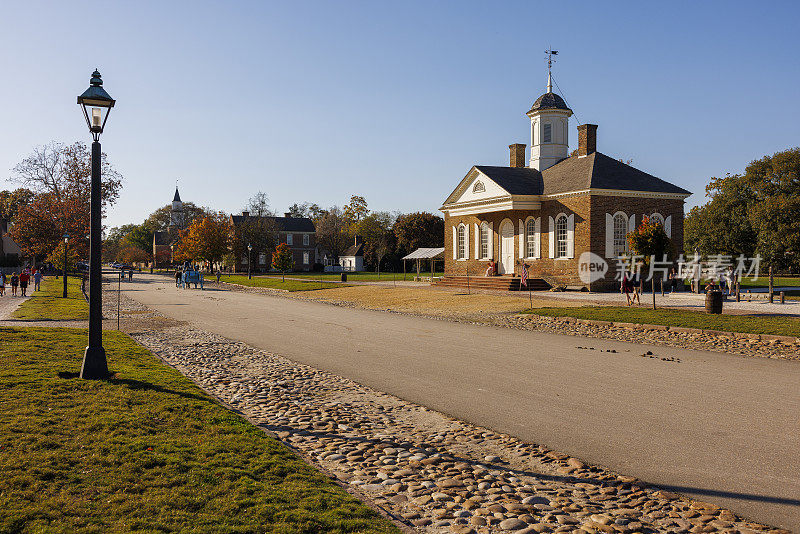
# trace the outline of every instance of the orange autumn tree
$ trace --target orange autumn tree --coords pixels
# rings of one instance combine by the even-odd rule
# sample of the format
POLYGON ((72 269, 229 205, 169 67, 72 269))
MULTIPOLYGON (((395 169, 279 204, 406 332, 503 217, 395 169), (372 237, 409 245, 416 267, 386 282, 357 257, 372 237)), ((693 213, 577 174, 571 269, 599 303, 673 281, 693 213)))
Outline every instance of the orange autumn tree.
POLYGON ((294 264, 292 249, 285 243, 281 243, 276 248, 272 256, 272 266, 277 270, 282 272, 282 280, 285 281, 285 272, 291 270, 294 264))
MULTIPOLYGON (((69 145, 54 142, 35 148, 31 154, 13 168, 12 180, 22 184, 32 192, 33 196, 18 206, 13 225, 9 232, 27 255, 35 258, 46 258, 62 241, 65 233, 76 239, 76 250, 82 257, 88 255, 89 213, 91 170, 90 152, 86 144, 78 142, 69 145)), ((106 159, 106 154, 101 154, 101 187, 102 213, 118 199, 122 184, 122 177, 106 159)))
MULTIPOLYGON (((645 216, 639 226, 634 231, 629 233, 627 237, 629 249, 634 255, 641 255, 645 266, 650 267, 653 260, 658 261, 663 261, 671 256, 673 251, 673 246, 671 241, 665 232, 662 224, 645 216)), ((653 295, 653 309, 656 309, 655 288, 655 276, 651 276, 651 288, 653 295)))
POLYGON ((206 261, 212 264, 219 262, 228 251, 230 236, 230 218, 222 212, 217 212, 193 221, 181 239, 180 248, 181 255, 187 259, 206 261))

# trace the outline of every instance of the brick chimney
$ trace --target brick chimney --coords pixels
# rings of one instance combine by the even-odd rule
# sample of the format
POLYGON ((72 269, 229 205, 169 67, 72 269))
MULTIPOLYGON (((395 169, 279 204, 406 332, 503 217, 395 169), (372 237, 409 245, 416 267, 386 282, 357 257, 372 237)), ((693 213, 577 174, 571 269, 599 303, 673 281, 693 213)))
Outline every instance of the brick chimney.
POLYGON ((510 167, 526 167, 525 161, 526 145, 517 143, 509 145, 510 153, 510 167))
POLYGON ((578 157, 584 157, 596 152, 596 139, 597 137, 596 133, 598 126, 595 124, 583 124, 578 126, 578 157))
POLYGON ((249 217, 249 212, 247 211, 242 211, 242 217, 249 217))

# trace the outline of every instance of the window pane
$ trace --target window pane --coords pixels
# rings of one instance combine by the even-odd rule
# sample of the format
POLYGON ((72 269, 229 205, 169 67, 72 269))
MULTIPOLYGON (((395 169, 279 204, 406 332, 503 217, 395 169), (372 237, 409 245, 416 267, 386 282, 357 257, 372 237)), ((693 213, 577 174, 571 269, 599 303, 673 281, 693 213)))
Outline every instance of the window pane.
POLYGON ((544 123, 543 138, 543 143, 550 143, 552 140, 552 126, 550 123, 546 123, 545 125, 544 123))
POLYGON ((526 253, 527 257, 536 257, 535 244, 535 220, 531 219, 526 223, 526 253))
POLYGON ((563 215, 556 220, 556 258, 567 257, 567 217, 563 215))
POLYGON ((622 214, 617 214, 613 220, 613 253, 615 257, 618 257, 626 254, 627 250, 627 230, 628 224, 627 217, 622 214))

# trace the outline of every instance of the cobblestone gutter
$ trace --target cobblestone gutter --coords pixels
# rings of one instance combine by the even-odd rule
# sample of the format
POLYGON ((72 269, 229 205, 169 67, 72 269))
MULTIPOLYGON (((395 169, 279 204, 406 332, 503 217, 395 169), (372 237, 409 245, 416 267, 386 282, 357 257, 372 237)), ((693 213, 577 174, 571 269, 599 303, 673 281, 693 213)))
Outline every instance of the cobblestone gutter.
POLYGON ((573 532, 584 533, 687 532, 786 532, 749 522, 724 509, 652 488, 632 478, 617 474, 545 448, 457 420, 357 383, 188 326, 135 327, 133 337, 206 390, 305 455, 344 483, 355 487, 380 507, 422 532, 573 532))

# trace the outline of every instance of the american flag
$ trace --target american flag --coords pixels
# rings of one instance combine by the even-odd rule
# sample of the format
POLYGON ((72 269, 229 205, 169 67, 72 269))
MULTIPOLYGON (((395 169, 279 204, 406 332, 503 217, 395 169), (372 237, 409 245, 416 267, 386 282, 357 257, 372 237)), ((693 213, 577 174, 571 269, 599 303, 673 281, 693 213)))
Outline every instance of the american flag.
POLYGON ((528 274, 528 270, 527 265, 523 263, 522 267, 521 282, 521 287, 527 287, 528 274))

